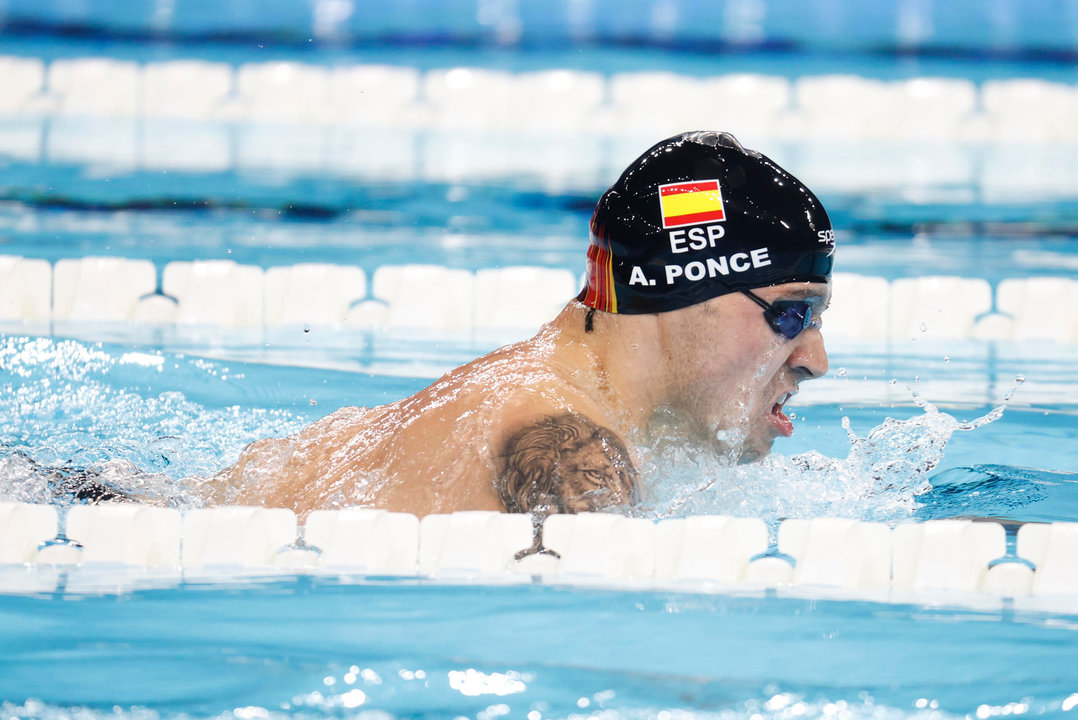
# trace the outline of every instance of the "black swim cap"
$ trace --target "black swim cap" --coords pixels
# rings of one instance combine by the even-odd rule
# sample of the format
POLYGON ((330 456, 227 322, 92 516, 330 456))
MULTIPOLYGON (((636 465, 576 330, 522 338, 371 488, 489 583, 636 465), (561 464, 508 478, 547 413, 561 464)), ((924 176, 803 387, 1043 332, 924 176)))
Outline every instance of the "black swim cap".
POLYGON ((599 201, 592 218, 586 287, 577 298, 590 307, 613 313, 638 314, 672 311, 735 291, 794 282, 828 282, 833 262, 834 235, 828 215, 812 191, 766 156, 742 147, 731 134, 703 131, 682 134, 660 142, 634 161, 599 201))

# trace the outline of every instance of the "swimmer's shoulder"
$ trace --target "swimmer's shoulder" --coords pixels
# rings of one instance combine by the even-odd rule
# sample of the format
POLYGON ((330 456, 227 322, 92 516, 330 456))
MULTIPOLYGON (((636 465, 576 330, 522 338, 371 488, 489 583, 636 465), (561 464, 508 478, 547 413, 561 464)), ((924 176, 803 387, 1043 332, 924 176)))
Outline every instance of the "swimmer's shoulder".
POLYGON ((597 395, 587 373, 578 378, 574 371, 584 366, 582 362, 542 362, 543 371, 534 374, 531 381, 522 383, 503 399, 490 447, 494 466, 495 488, 508 512, 583 512, 630 504, 638 497, 639 474, 636 468, 635 450, 597 395))

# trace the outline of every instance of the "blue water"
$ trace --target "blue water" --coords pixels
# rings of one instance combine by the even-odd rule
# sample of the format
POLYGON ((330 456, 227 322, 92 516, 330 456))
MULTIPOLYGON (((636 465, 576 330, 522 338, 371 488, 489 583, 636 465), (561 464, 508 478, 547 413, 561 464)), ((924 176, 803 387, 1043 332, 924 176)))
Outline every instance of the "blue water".
POLYGON ((277 718, 368 717, 448 718, 457 717, 629 718, 966 717, 986 712, 1053 717, 1074 704, 1076 617, 1043 615, 1009 608, 974 610, 736 595, 710 596, 543 587, 458 587, 399 581, 367 582, 288 578, 222 586, 194 584, 122 595, 0 597, 0 620, 5 639, 0 671, 0 708, 6 717, 57 719, 64 717, 196 717, 277 718))
POLYGON ((630 46, 637 61, 651 61, 646 49, 702 49, 736 54, 798 49, 851 52, 865 57, 935 55, 983 58, 1019 56, 1028 62, 1065 59, 1075 52, 1078 15, 1068 0, 1000 0, 987 7, 975 0, 955 0, 942 6, 908 0, 884 0, 868 4, 850 0, 833 0, 823 7, 791 0, 711 3, 704 0, 632 1, 595 0, 586 4, 567 2, 449 0, 445 2, 408 1, 378 6, 359 6, 350 0, 335 2, 280 1, 268 7, 244 2, 214 3, 203 0, 175 0, 166 4, 129 4, 106 0, 45 4, 24 0, 8 0, 0 10, 0 19, 18 34, 61 33, 73 38, 120 36, 129 41, 150 38, 160 41, 268 41, 281 45, 355 51, 373 45, 501 48, 588 49, 596 45, 630 46))
MULTIPOLYGON (((845 718, 1072 717, 1078 709, 1078 616, 1025 609, 1020 601, 924 599, 922 604, 890 604, 765 594, 637 592, 543 586, 491 587, 368 578, 277 577, 199 583, 109 569, 0 567, 0 585, 39 582, 38 590, 0 595, 0 717, 32 720, 340 718, 845 718)), ((424 70, 462 65, 520 71, 565 67, 605 74, 657 69, 697 76, 747 71, 787 77, 851 72, 887 80, 926 76, 984 80, 1031 77, 1073 84, 1078 18, 1073 1, 835 2, 711 3, 411 2, 359 8, 348 2, 9 2, 0 3, 0 53, 42 58, 105 56, 142 62, 194 58, 231 63, 288 60, 320 65, 386 63, 424 70), (317 25, 316 15, 354 8, 346 22, 317 25)), ((468 269, 523 264, 582 270, 587 220, 595 199, 620 168, 606 168, 557 193, 526 177, 460 183, 368 181, 310 173, 160 173, 0 158, 0 253, 48 259, 110 254, 154 261, 226 258, 263 267, 313 261, 376 267, 423 260, 468 269)), ((230 464, 247 441, 291 432, 343 405, 376 405, 406 396, 497 343, 491 338, 314 331, 197 338, 120 328, 66 328, 75 339, 0 333, 0 444, 52 465, 85 465, 120 458, 162 475, 183 497, 183 479, 230 464)), ((923 491, 820 502, 820 485, 748 483, 745 502, 724 508, 768 518, 830 514, 894 521, 975 515, 1022 521, 1078 521, 1078 351, 1072 346, 963 340, 940 344, 845 341, 830 346, 832 375, 796 409, 797 434, 775 446, 785 458, 812 451, 840 460, 851 451, 843 417, 862 439, 889 417, 914 423, 926 416, 913 393, 961 421, 987 414, 1024 377, 1001 420, 951 436, 923 491)), ((896 279, 926 272, 988 279, 1078 273, 1078 193, 1042 198, 1015 188, 1012 198, 985 200, 974 187, 908 188, 835 191, 824 197, 841 235, 836 270, 896 279)), ((794 169, 808 149, 782 143, 767 152, 794 169)), ((0 479, 0 499, 42 499, 7 480, 0 479)), ((416 132, 405 141, 420 147, 432 138, 416 132)), ((974 164, 985 148, 968 147, 974 164)))

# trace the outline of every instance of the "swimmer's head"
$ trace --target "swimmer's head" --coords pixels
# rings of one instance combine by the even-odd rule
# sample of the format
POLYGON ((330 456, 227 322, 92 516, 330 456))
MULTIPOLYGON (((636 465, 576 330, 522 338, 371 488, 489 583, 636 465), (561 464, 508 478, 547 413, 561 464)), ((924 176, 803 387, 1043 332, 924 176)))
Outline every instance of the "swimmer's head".
POLYGON ((744 148, 728 133, 701 131, 682 134, 658 143, 632 163, 600 199, 591 221, 587 281, 578 299, 591 308, 612 313, 638 314, 674 311, 724 294, 794 282, 827 283, 833 263, 834 235, 829 218, 816 196, 803 184, 764 155, 744 148))

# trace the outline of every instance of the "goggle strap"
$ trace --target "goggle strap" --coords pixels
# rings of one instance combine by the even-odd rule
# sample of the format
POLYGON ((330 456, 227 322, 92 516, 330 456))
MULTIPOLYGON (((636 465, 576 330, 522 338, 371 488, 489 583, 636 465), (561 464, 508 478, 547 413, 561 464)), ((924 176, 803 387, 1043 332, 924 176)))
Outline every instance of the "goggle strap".
POLYGON ((750 298, 754 302, 761 307, 768 313, 772 315, 776 314, 771 304, 761 298, 748 290, 741 290, 741 293, 750 298))

